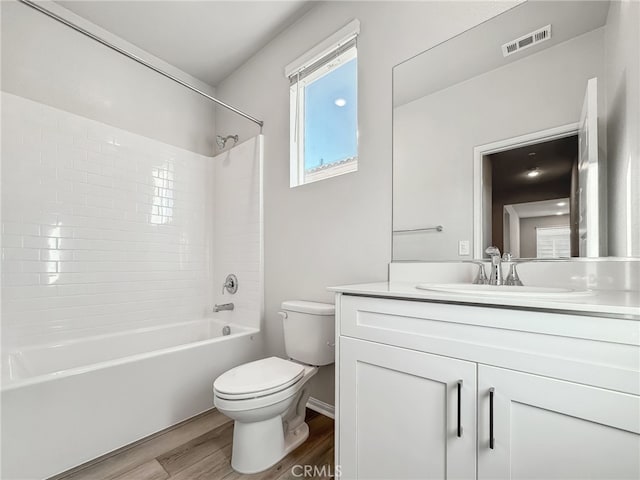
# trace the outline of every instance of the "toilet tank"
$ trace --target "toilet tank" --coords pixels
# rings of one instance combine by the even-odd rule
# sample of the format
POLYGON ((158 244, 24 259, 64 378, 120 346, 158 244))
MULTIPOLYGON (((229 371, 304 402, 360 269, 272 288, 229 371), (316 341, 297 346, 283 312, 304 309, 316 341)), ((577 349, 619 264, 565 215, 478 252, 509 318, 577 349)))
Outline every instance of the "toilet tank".
POLYGON ((286 354, 292 359, 305 364, 320 366, 334 363, 335 357, 335 306, 331 304, 297 300, 295 301, 286 301, 281 304, 281 314, 283 318, 283 325, 286 354))

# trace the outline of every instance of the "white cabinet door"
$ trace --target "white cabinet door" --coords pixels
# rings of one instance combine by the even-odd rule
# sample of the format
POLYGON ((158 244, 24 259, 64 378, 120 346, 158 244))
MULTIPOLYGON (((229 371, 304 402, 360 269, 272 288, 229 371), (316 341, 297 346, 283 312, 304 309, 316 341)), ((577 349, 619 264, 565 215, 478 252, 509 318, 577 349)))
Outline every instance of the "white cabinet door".
POLYGON ((476 364, 440 356, 344 337, 340 337, 339 401, 340 417, 339 435, 340 455, 339 460, 343 479, 434 479, 475 479, 476 425, 476 364))
POLYGON ((478 480, 513 479, 640 479, 640 397, 564 381, 497 368, 478 365, 478 480), (493 389, 493 413, 491 413, 491 389, 493 389), (492 420, 494 442, 490 444, 492 420))

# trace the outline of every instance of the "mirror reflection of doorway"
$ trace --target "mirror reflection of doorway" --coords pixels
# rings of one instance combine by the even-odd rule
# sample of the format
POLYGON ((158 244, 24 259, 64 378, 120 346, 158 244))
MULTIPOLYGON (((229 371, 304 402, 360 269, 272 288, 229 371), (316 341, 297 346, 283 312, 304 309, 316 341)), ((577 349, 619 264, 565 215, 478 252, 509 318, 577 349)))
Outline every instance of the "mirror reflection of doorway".
POLYGON ((516 258, 558 258, 570 256, 579 256, 578 161, 578 135, 560 138, 506 150, 485 156, 485 166, 491 173, 491 236, 494 244, 502 251, 509 252, 516 258))
MULTIPOLYGON (((570 198, 559 198, 550 200, 504 205, 503 238, 503 250, 509 252, 516 258, 562 258, 571 256, 571 243, 570 198)), ((575 250, 577 230, 574 225, 573 231, 574 249, 575 250)))
MULTIPOLYGON (((488 245, 500 246, 503 252, 513 250, 517 253, 523 247, 510 236, 505 241, 504 230, 505 217, 504 206, 526 203, 569 198, 569 254, 562 248, 553 249, 553 258, 568 256, 575 257, 597 257, 606 252, 606 199, 600 161, 604 157, 598 137, 599 128, 597 110, 597 78, 592 78, 588 81, 579 122, 551 128, 474 147, 474 258, 483 258, 488 245)), ((538 253, 533 257, 520 252, 512 256, 519 258, 538 258, 544 254, 538 253)), ((509 216, 507 228, 511 230, 517 227, 511 219, 512 211, 508 211, 509 216)), ((546 236, 551 237, 553 232, 547 232, 546 236)))

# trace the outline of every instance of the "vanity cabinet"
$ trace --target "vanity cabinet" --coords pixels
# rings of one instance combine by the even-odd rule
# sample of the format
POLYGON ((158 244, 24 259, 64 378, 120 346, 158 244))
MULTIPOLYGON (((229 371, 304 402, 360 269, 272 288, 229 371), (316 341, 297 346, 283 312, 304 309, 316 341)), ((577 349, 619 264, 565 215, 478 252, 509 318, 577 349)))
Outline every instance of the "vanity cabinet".
POLYGON ((471 478, 475 476, 476 398, 476 365, 470 362, 344 337, 340 347, 341 403, 341 457, 350 460, 342 463, 342 478, 391 479, 444 478, 446 471, 448 478, 471 478))
POLYGON ((640 479, 640 442, 638 418, 640 411, 639 398, 631 395, 579 384, 482 365, 478 365, 478 478, 484 480, 516 478, 544 479, 640 479), (490 443, 492 419, 493 423, 493 444, 490 443))
POLYGON ((605 479, 640 478, 640 356, 638 319, 611 318, 366 297, 337 294, 338 347, 337 358, 337 459, 344 479, 438 479, 451 478, 506 479, 510 478, 551 479, 605 479))

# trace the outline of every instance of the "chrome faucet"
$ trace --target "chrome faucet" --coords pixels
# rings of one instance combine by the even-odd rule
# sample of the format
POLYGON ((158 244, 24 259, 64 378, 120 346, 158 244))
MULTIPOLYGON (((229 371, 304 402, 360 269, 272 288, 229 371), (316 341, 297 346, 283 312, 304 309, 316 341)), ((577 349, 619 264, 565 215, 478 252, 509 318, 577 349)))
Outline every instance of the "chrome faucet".
POLYGON ((234 304, 232 303, 228 303, 224 304, 218 304, 214 305, 213 312, 228 311, 226 310, 230 311, 234 310, 234 304))
POLYGON ((500 251, 497 247, 493 246, 489 246, 484 252, 489 255, 491 260, 491 273, 489 279, 489 285, 503 285, 503 278, 501 262, 502 262, 500 251))

